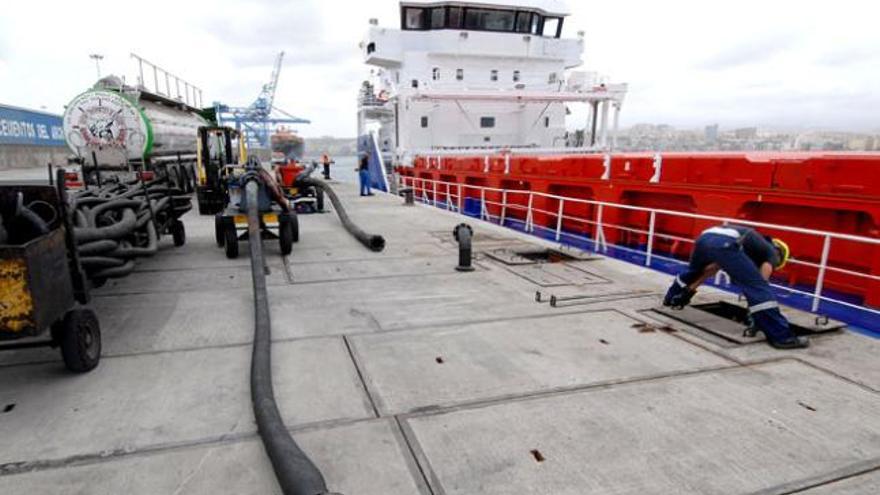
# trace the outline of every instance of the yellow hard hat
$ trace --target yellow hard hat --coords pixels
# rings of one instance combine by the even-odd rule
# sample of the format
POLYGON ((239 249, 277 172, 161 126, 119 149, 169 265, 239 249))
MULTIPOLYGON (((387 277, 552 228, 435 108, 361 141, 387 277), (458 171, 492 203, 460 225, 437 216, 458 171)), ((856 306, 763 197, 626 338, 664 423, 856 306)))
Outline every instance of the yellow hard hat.
POLYGON ((789 259, 790 255, 790 249, 787 243, 777 238, 772 238, 772 244, 778 249, 780 256, 780 261, 778 265, 774 267, 777 270, 782 269, 787 263, 789 259))

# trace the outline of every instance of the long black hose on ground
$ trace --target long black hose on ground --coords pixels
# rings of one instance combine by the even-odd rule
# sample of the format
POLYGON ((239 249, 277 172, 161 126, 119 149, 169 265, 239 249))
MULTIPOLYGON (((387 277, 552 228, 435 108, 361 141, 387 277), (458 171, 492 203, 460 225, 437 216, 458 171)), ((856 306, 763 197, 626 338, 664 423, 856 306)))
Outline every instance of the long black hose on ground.
POLYGON ((341 201, 331 187, 325 182, 319 179, 311 177, 304 178, 298 182, 303 185, 317 187, 323 190, 325 194, 329 197, 334 209, 339 217, 342 224, 358 241, 371 250, 378 252, 383 250, 385 246, 385 239, 380 235, 366 233, 350 219, 341 201))
POLYGON ((271 368, 271 324, 265 276, 258 205, 259 182, 254 178, 246 183, 246 192, 249 246, 253 281, 255 325, 251 372, 251 396, 258 430, 282 491, 286 495, 320 495, 329 493, 323 476, 315 465, 296 443, 285 426, 274 397, 271 368))

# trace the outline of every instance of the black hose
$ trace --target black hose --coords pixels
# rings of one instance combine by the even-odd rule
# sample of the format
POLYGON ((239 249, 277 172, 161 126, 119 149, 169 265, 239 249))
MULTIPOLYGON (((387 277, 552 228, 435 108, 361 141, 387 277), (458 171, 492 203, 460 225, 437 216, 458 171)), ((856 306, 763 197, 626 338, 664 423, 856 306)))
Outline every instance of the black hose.
POLYGON ((109 268, 94 272, 89 273, 89 278, 94 279, 119 278, 129 275, 134 270, 135 266, 134 260, 127 260, 122 266, 109 268))
POLYGON ((253 282, 255 321, 255 330, 252 356, 251 379, 251 396, 258 430, 282 491, 286 495, 319 495, 328 493, 323 475, 296 443, 285 426, 279 412, 274 395, 271 370, 271 324, 264 268, 257 194, 260 185, 255 178, 246 183, 249 244, 253 282))
POLYGON ((82 243, 104 239, 116 239, 130 234, 134 229, 137 221, 137 217, 133 209, 127 208, 122 210, 122 218, 117 222, 111 225, 103 227, 74 228, 74 237, 78 243, 82 243))
POLYGON ((87 269, 104 268, 109 268, 118 267, 124 265, 125 261, 116 257, 100 256, 80 256, 80 262, 83 267, 87 269))
POLYGON ((87 256, 96 255, 115 249, 119 244, 115 241, 107 239, 103 240, 94 241, 80 245, 76 248, 81 256, 87 256))
POLYGON ((329 198, 343 225, 349 233, 365 246, 371 250, 377 252, 383 251, 385 245, 385 240, 381 235, 369 234, 365 232, 350 219, 341 201, 331 187, 325 182, 317 178, 307 177, 298 184, 313 186, 322 189, 329 198))

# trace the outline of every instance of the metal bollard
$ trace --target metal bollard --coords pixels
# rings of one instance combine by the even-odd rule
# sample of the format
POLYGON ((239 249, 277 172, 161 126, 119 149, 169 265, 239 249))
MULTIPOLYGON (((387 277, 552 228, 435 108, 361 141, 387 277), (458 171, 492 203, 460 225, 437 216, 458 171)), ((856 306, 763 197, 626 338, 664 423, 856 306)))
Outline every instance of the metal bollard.
POLYGON ((474 268, 471 263, 472 259, 472 248, 471 244, 473 233, 473 229, 468 225, 463 223, 456 226, 453 232, 454 237, 459 244, 459 263, 455 270, 462 272, 467 272, 474 271, 474 268))
POLYGON ((413 188, 404 188, 400 190, 404 197, 404 206, 414 206, 414 192, 413 188))

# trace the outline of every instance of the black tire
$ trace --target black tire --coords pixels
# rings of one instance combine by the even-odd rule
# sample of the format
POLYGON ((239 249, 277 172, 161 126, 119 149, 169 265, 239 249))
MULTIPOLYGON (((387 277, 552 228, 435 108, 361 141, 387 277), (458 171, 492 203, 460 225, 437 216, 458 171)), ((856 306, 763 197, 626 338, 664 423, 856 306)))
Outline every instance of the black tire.
POLYGON ((238 244, 238 236, 234 224, 232 225, 227 225, 224 229, 224 240, 226 258, 233 259, 237 258, 239 253, 238 244))
POLYGON ((99 364, 101 352, 101 336, 99 322, 94 312, 88 309, 76 309, 67 312, 64 317, 53 330, 53 334, 61 348, 62 357, 67 368, 72 372, 81 373, 91 371, 99 364))
POLYGON ((214 222, 215 234, 215 240, 218 247, 223 247, 225 242, 224 230, 223 221, 222 215, 216 213, 214 222))
POLYGON ((288 213, 288 217, 291 225, 292 235, 292 243, 299 243, 299 230, 298 217, 296 212, 292 211, 288 213))
POLYGON ((198 208, 199 215, 208 215, 213 213, 211 210, 211 206, 200 188, 196 189, 196 196, 198 208))
POLYGON ((319 213, 324 211, 324 193, 323 189, 319 188, 315 188, 316 204, 316 208, 319 213))
POLYGON ((176 219, 171 223, 170 228, 173 240, 175 246, 179 247, 184 245, 186 241, 186 236, 185 227, 182 221, 176 219))
POLYGON ((282 255, 288 255, 292 252, 293 238, 293 221, 296 218, 286 214, 279 217, 279 244, 282 255))

